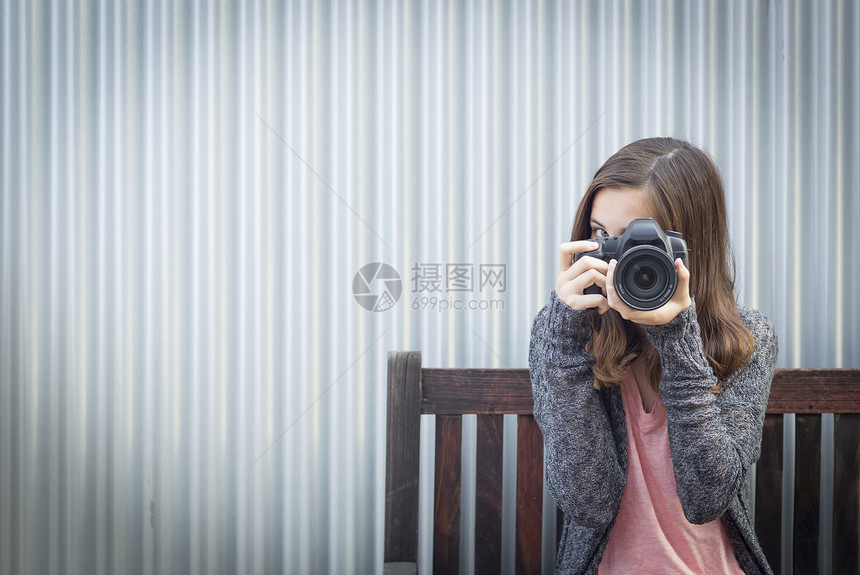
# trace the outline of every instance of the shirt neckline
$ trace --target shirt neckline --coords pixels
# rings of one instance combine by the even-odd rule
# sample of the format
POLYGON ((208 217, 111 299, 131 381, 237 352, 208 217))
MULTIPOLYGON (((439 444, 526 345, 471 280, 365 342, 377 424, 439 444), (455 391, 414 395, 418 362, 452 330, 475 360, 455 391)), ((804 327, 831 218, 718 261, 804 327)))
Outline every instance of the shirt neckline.
POLYGON ((643 407, 641 395, 632 368, 628 366, 622 390, 622 397, 629 417, 630 415, 643 426, 649 429, 659 426, 665 418, 665 409, 659 395, 656 399, 653 407, 650 413, 646 412, 643 407))

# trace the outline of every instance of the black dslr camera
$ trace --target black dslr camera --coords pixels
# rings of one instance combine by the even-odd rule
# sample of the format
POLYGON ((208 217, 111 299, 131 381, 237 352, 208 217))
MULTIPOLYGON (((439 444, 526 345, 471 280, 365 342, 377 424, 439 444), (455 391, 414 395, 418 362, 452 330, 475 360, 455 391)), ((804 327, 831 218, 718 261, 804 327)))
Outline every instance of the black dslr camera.
MULTIPOLYGON (((598 243, 598 249, 575 254, 574 261, 588 255, 609 262, 612 258, 617 260, 614 278, 614 286, 620 298, 631 308, 646 311, 660 308, 672 298, 676 290, 678 278, 674 264, 675 258, 681 258, 685 266, 689 266, 686 243, 681 234, 673 231, 663 231, 652 218, 636 218, 628 227, 623 235, 590 240, 598 243)), ((584 294, 601 294, 601 289, 594 284, 584 290, 584 294)))

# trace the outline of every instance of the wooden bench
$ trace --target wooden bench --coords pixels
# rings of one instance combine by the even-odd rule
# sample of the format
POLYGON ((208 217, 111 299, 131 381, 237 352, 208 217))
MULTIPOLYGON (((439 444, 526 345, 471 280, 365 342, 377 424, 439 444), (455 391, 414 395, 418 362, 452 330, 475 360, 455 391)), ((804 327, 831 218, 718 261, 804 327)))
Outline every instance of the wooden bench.
MULTIPOLYGON (((517 414, 517 440, 515 556, 516 573, 540 573, 542 560, 543 437, 532 415, 533 403, 528 369, 422 369, 420 352, 390 352, 388 356, 388 380, 385 533, 384 555, 386 573, 417 572, 418 534, 420 415, 436 414, 433 558, 434 573, 457 573, 459 569, 462 415, 477 414, 475 530, 475 563, 478 574, 500 572, 502 537, 502 480, 503 414, 517 414)), ((763 434, 762 451, 755 473, 755 526, 761 543, 775 572, 780 572, 783 543, 783 458, 783 428, 784 414, 795 414, 795 435, 792 539, 786 542, 791 550, 794 573, 819 573, 819 535, 822 414, 832 413, 834 429, 833 508, 832 520, 832 572, 836 574, 859 574, 858 527, 860 520, 860 369, 778 369, 774 377, 763 434)), ((557 523, 562 515, 556 510, 557 523)))

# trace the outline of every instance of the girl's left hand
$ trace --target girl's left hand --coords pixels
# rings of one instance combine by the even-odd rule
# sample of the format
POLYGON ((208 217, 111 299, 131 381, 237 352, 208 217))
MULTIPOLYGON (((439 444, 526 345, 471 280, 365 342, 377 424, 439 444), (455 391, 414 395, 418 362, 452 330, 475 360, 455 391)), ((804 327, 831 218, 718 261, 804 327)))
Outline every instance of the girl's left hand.
POLYGON ((609 307, 618 311, 623 318, 643 325, 662 325, 668 323, 676 317, 685 309, 691 305, 691 298, 689 292, 689 283, 690 273, 679 257, 674 262, 678 276, 678 285, 672 298, 662 307, 649 311, 636 310, 626 305, 619 297, 614 286, 614 273, 617 263, 614 258, 610 261, 606 278, 606 293, 609 307))

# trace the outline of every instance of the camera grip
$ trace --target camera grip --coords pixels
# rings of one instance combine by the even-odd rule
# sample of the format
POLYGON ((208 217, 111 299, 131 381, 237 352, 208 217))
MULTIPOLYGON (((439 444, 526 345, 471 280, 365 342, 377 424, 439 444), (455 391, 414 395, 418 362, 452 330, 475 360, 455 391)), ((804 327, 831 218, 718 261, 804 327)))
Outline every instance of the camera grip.
POLYGON ((590 295, 594 294, 598 295, 602 295, 602 291, 600 287, 596 284, 592 284, 583 290, 583 295, 590 295))

